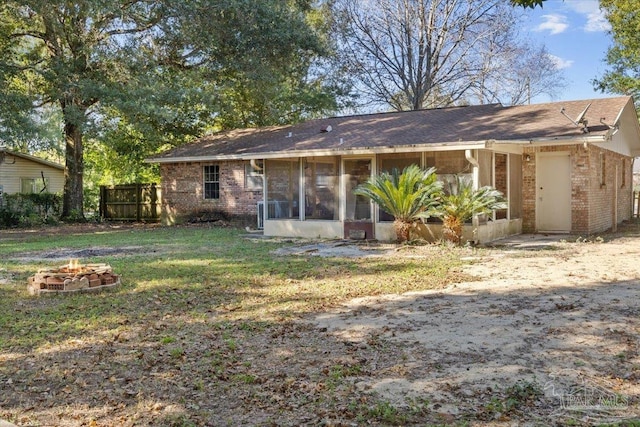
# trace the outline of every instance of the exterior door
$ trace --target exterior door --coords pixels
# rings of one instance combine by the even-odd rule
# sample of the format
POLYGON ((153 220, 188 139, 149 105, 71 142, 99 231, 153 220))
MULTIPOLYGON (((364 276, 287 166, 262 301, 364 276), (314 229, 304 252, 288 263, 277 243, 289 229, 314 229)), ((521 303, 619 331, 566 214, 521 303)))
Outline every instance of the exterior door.
POLYGON ((371 201, 366 197, 354 194, 354 191, 357 186, 364 183, 371 177, 372 165, 372 159, 366 158, 359 158, 355 159, 344 159, 343 163, 344 209, 344 238, 370 239, 374 238, 372 207, 371 201))
POLYGON ((571 229, 571 161, 569 152, 552 152, 548 153, 538 153, 537 158, 536 185, 537 231, 542 232, 569 233, 571 229))
POLYGON ((371 221, 372 215, 371 203, 369 199, 363 196, 355 196, 354 191, 357 186, 366 182, 371 176, 371 159, 348 159, 344 161, 344 179, 346 198, 346 212, 345 219, 348 221, 371 221))

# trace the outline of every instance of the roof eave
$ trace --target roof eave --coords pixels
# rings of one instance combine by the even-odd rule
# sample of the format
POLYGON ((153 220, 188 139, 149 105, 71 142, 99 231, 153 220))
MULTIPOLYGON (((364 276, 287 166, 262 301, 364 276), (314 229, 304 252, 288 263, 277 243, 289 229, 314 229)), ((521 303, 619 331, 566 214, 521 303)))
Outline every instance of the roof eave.
POLYGON ((279 158, 314 157, 341 155, 353 155, 382 154, 402 152, 413 149, 423 149, 428 147, 430 151, 442 151, 453 147, 462 150, 467 149, 490 148, 494 145, 517 145, 538 146, 564 144, 602 143, 610 139, 605 135, 581 135, 574 137, 563 137, 499 140, 492 139, 488 140, 447 142, 375 147, 365 147, 337 149, 296 150, 246 153, 242 154, 172 157, 168 158, 153 158, 145 159, 145 163, 172 163, 240 160, 279 158))
POLYGON ((64 171, 64 166, 60 164, 43 159, 38 157, 23 153, 13 151, 13 150, 2 148, 0 151, 2 151, 13 157, 18 157, 23 159, 28 160, 57 169, 64 171))
POLYGON ((601 143, 611 140, 609 133, 603 135, 588 135, 588 134, 572 137, 561 137, 521 139, 509 140, 491 140, 487 141, 487 148, 489 148, 495 144, 508 144, 530 146, 538 146, 559 145, 561 144, 568 145, 590 143, 601 143))
POLYGON ((386 153, 405 152, 412 149, 423 149, 427 147, 432 151, 438 151, 445 150, 452 146, 458 149, 470 149, 485 148, 487 141, 483 140, 480 141, 465 141, 434 143, 415 144, 377 147, 363 147, 339 149, 292 150, 284 151, 258 152, 228 155, 191 156, 164 158, 151 158, 145 159, 145 163, 171 163, 194 162, 261 159, 278 158, 313 157, 345 155, 386 154, 386 153))

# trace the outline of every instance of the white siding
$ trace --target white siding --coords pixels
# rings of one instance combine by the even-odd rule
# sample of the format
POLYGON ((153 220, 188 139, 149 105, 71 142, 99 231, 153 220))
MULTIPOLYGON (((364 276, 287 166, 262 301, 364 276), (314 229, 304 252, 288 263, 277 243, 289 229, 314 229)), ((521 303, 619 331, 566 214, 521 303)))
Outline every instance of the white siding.
POLYGON ((41 171, 45 178, 48 182, 48 192, 53 193, 62 193, 64 186, 64 171, 51 166, 15 156, 7 154, 3 163, 0 164, 0 184, 4 193, 11 194, 21 192, 21 178, 42 180, 41 171))

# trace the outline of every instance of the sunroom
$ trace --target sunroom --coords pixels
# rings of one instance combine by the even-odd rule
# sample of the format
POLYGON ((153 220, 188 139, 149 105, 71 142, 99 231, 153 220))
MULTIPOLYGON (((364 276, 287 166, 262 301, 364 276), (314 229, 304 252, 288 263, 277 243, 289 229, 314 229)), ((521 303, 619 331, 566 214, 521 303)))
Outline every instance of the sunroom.
MULTIPOLYGON (((264 235, 316 238, 337 238, 394 240, 393 217, 381 210, 366 198, 354 195, 354 189, 375 174, 416 164, 424 168, 435 167, 439 181, 443 181, 446 190, 458 175, 473 183, 474 187, 492 186, 502 192, 508 200, 508 209, 493 212, 491 216, 477 215, 464 229, 464 240, 481 243, 521 232, 522 222, 522 155, 483 149, 447 149, 442 150, 362 153, 346 156, 319 156, 263 159, 265 181, 264 196, 266 208, 259 211, 259 215, 263 215, 264 235)), ((435 218, 430 218, 426 223, 416 227, 413 236, 432 241, 441 238, 441 223, 435 218)))

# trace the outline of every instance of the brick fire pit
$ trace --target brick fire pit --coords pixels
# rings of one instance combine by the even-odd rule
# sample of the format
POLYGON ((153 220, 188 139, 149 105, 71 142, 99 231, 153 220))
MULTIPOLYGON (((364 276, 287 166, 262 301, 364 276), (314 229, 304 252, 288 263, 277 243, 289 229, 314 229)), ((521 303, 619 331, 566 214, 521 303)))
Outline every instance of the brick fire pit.
POLYGON ((53 269, 41 269, 33 276, 29 277, 28 282, 28 289, 31 295, 36 295, 47 293, 59 293, 85 291, 91 291, 114 287, 120 284, 120 277, 112 272, 112 268, 107 264, 79 264, 78 259, 72 259, 69 264, 53 269))

